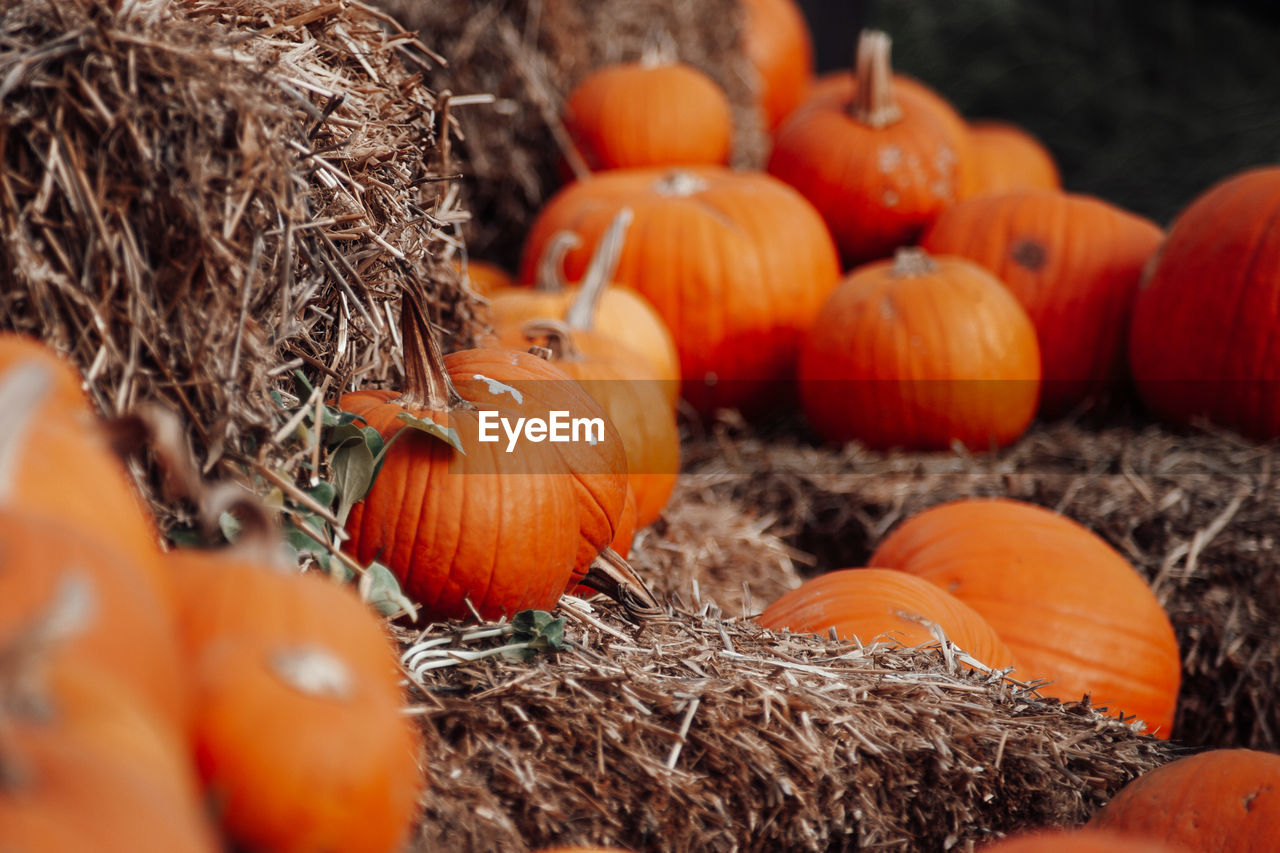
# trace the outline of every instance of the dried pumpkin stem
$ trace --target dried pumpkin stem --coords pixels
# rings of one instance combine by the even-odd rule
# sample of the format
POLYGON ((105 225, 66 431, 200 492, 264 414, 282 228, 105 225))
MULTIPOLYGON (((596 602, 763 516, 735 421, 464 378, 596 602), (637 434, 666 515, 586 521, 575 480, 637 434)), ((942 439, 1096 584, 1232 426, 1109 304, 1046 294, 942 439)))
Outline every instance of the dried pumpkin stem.
POLYGON ((581 238, 577 233, 565 230, 557 232, 551 236, 538 262, 535 279, 535 290, 557 293, 567 289, 567 282, 564 272, 564 262, 568 253, 582 244, 581 238))
POLYGON ((891 275, 898 278, 916 277, 928 275, 937 270, 937 262, 921 247, 901 247, 896 251, 891 270, 891 275))
POLYGON ((565 315, 565 319, 570 329, 589 329, 593 326, 599 303, 605 289, 615 276, 628 229, 635 217, 632 208, 626 207, 618 212, 599 241, 579 286, 579 293, 565 315))
POLYGON ((875 30, 864 30, 860 33, 855 58, 855 93, 849 109, 854 119, 875 129, 882 129, 902 119, 902 110, 895 100, 893 90, 893 74, 890 60, 891 40, 886 32, 875 30))
POLYGON ((406 289, 402 304, 401 328, 406 376, 406 385, 399 399, 408 407, 421 408, 431 412, 444 413, 463 406, 463 401, 449 378, 438 338, 425 311, 422 294, 406 289))
POLYGON ((629 614, 643 618, 656 618, 663 615, 663 609, 647 586, 634 571, 628 562, 611 548, 606 548, 595 560, 579 583, 598 592, 603 593, 621 604, 629 614))
POLYGON ((551 355, 551 361, 577 361, 581 356, 573 339, 573 331, 565 321, 552 318, 542 318, 529 321, 522 326, 522 334, 531 342, 543 340, 551 355))

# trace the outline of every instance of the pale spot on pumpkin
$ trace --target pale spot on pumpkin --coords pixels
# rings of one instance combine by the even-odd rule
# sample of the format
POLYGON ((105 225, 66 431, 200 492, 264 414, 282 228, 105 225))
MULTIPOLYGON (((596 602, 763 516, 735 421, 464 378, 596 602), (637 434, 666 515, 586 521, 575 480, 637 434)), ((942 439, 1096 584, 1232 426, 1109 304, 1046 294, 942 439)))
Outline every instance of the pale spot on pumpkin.
POLYGON ((518 389, 494 379, 489 378, 481 374, 474 374, 473 379, 487 383, 489 393, 496 395, 507 393, 511 395, 517 404, 522 404, 523 400, 523 395, 518 389))
POLYGON ((329 650, 317 647, 302 647, 277 651, 271 658, 271 667, 280 678, 293 688, 309 696, 344 699, 351 695, 354 685, 353 675, 345 663, 329 650))
POLYGON ((885 206, 894 207, 899 203, 900 199, 899 194, 893 190, 885 190, 882 196, 882 201, 885 206))
POLYGON ((877 160, 877 165, 878 169, 881 173, 888 174, 896 170, 901 164, 903 160, 902 150, 897 145, 889 145, 879 149, 877 160))

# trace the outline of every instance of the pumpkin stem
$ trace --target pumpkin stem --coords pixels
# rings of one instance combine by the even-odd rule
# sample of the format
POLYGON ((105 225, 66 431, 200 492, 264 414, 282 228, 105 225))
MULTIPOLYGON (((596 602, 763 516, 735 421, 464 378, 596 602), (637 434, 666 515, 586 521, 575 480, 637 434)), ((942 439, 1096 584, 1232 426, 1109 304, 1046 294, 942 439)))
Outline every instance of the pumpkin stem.
POLYGON ((922 248, 915 246, 897 248, 894 258, 891 275, 896 278, 919 277, 931 274, 938 268, 936 261, 922 248))
POLYGON ((557 293, 567 289, 567 282, 564 272, 564 262, 568 253, 582 245, 581 237, 575 232, 565 230, 554 233, 550 238, 537 264, 534 286, 536 290, 557 293))
POLYGON ((682 169, 674 169, 662 177, 654 186, 654 191, 660 195, 680 198, 689 197, 706 190, 709 186, 709 182, 704 178, 688 170, 682 169))
POLYGON ((431 412, 444 413, 463 406, 462 399, 449 378, 440 344, 425 310, 422 294, 414 290, 406 290, 402 302, 401 328, 406 378, 405 388, 399 399, 408 407, 425 409, 431 412))
POLYGON ((552 318, 543 318, 529 321, 523 325, 521 330, 526 339, 532 342, 545 339, 545 346, 550 352, 550 361, 575 361, 580 359, 581 355, 573 339, 573 331, 566 322, 552 318))
POLYGON ((611 548, 606 548, 591 565, 586 574, 578 583, 608 596, 622 605, 629 614, 643 618, 656 618, 663 614, 662 607, 647 586, 636 574, 628 562, 611 548))
POLYGON ((614 218, 599 241, 583 277, 579 283, 579 292, 565 315, 565 319, 570 329, 585 330, 592 328, 600 300, 605 289, 613 279, 617 269, 627 230, 634 219, 632 208, 624 207, 614 218))
POLYGON ((855 91, 850 107, 850 113, 854 119, 875 129, 882 129, 902 119, 902 112, 893 95, 893 74, 890 60, 891 40, 887 33, 877 30, 864 30, 860 33, 855 58, 855 91))
POLYGON ((38 408, 51 391, 53 377, 47 366, 35 362, 23 363, 5 372, 0 382, 0 503, 11 503, 15 497, 13 493, 18 467, 24 451, 25 438, 33 427, 38 408))

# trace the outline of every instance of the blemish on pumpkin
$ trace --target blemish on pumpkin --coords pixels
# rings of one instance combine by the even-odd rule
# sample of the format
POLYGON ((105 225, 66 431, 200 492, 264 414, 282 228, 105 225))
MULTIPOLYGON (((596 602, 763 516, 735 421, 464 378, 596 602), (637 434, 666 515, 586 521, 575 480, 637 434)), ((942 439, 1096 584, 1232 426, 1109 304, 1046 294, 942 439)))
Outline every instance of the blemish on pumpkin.
POLYGON ((882 196, 882 201, 885 206, 892 207, 896 206, 900 199, 898 193, 892 190, 885 190, 882 196))
POLYGON ((1048 258, 1047 250, 1044 245, 1034 240, 1024 239, 1014 242, 1009 253, 1013 261, 1023 267, 1033 272, 1039 271, 1046 265, 1048 258))
POLYGON ((901 165, 903 157, 901 149, 895 145, 884 146, 878 151, 877 164, 878 169, 881 173, 888 174, 894 171, 901 165))
POLYGON ((519 390, 497 380, 492 379, 481 374, 474 374, 473 379, 487 383, 489 393, 496 394, 509 393, 518 405, 523 403, 523 395, 519 390))
POLYGON ((1245 812, 1248 812, 1252 811, 1254 801, 1260 793, 1259 791, 1254 791, 1247 795, 1244 799, 1243 803, 1245 812))

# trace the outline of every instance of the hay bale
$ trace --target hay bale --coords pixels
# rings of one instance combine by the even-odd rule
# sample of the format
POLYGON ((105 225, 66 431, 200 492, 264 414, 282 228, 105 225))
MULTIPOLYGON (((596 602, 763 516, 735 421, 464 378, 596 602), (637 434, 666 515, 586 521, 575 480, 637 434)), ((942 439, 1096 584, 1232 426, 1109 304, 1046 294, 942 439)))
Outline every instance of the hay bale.
MULTIPOLYGON (((424 660, 408 656, 433 775, 416 850, 528 850, 554 845, 595 844, 637 850, 971 850, 1023 826, 1081 824, 1127 780, 1169 759, 1171 748, 1089 708, 1046 700, 995 675, 965 669, 939 650, 892 650, 764 631, 748 620, 725 619, 709 603, 675 608, 667 621, 630 624, 611 606, 564 603, 569 648, 518 663, 494 657, 442 669, 415 670, 424 660)), ((461 641, 460 632, 436 629, 405 636, 406 648, 421 640, 473 651, 503 639, 461 641)))
POLYGON ((1062 422, 1038 425, 1015 445, 990 455, 874 453, 852 444, 840 449, 817 446, 793 435, 756 437, 738 421, 724 423, 714 436, 684 447, 689 469, 711 492, 778 521, 768 532, 814 557, 811 572, 864 564, 881 538, 898 522, 927 507, 961 497, 1002 495, 1047 506, 1085 524, 1103 537, 1147 576, 1174 623, 1185 670, 1173 736, 1193 746, 1280 749, 1280 709, 1272 699, 1280 682, 1280 564, 1275 555, 1280 539, 1280 483, 1272 472, 1275 443, 1260 445, 1211 428, 1177 431, 1114 412, 1099 423, 1062 422))
POLYGON ((422 32, 448 61, 448 67, 428 74, 428 82, 439 90, 450 86, 457 93, 490 93, 497 99, 492 108, 474 107, 459 115, 463 138, 468 209, 476 213, 466 233, 468 247, 479 256, 514 269, 529 222, 562 181, 560 159, 572 146, 558 118, 566 95, 583 75, 601 64, 639 59, 646 49, 657 48, 708 73, 726 90, 733 108, 736 129, 733 163, 739 166, 761 166, 767 153, 768 137, 751 95, 754 72, 740 48, 741 4, 736 0, 461 0, 427 3, 410 0, 377 0, 405 24, 422 32))
POLYGON ((474 300, 441 259, 460 245, 458 230, 466 217, 453 184, 440 178, 453 170, 440 129, 449 111, 420 79, 431 52, 378 11, 357 2, 242 0, 211 4, 190 0, 19 0, 0 10, 0 325, 34 334, 70 355, 84 370, 90 391, 104 413, 117 415, 153 399, 181 413, 205 470, 222 461, 297 471, 302 461, 278 456, 283 413, 270 394, 300 368, 323 394, 359 381, 386 379, 396 364, 393 312, 405 281, 426 281, 443 327, 461 344, 472 337, 474 300))

